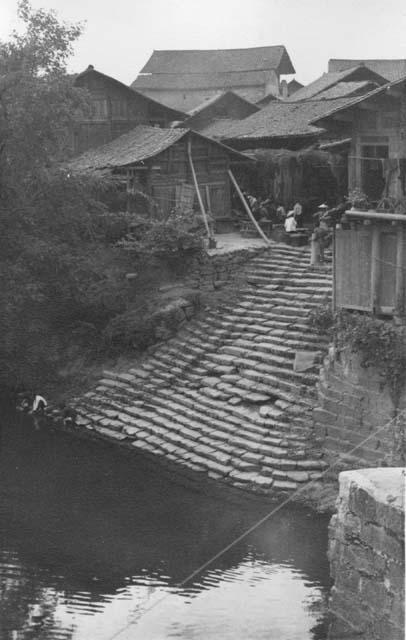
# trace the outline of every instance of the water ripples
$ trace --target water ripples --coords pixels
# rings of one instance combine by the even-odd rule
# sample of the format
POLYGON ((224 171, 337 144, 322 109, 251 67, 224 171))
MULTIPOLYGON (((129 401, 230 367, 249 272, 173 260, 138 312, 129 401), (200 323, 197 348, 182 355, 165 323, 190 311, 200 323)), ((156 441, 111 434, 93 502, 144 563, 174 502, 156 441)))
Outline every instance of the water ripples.
POLYGON ((166 477, 103 448, 43 433, 21 432, 15 424, 3 437, 0 452, 1 493, 0 498, 0 640, 109 640, 119 628, 132 625, 120 636, 120 640, 158 640, 175 638, 185 640, 264 640, 319 640, 323 639, 322 620, 328 582, 326 554, 327 521, 296 510, 282 512, 181 587, 183 580, 264 514, 258 508, 238 507, 196 494, 169 482, 166 477))

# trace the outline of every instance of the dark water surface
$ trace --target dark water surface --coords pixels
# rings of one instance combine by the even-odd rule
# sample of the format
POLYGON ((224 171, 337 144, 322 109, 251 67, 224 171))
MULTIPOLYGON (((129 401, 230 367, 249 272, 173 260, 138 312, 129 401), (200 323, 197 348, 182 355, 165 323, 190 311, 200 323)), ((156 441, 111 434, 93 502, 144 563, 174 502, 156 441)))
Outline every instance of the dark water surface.
POLYGON ((232 504, 188 490, 172 482, 158 469, 151 469, 138 456, 128 457, 107 446, 77 440, 62 434, 35 430, 17 420, 2 418, 0 439, 0 640, 42 639, 85 640, 159 640, 167 638, 194 640, 320 640, 324 638, 323 614, 328 585, 327 544, 327 519, 292 507, 277 514, 182 588, 176 585, 265 514, 270 508, 253 504, 232 504), (134 623, 120 635, 115 634, 129 623, 134 623))

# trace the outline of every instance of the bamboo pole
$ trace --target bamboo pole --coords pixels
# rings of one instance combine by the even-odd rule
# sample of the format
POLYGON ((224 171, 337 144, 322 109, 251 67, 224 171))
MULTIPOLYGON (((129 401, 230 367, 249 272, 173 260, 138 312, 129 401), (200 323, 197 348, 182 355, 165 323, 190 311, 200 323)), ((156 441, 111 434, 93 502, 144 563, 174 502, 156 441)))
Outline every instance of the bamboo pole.
POLYGON ((232 183, 251 221, 254 225, 260 235, 269 246, 271 243, 269 239, 265 234, 255 219, 249 206, 245 199, 233 173, 232 173, 231 169, 228 169, 228 173, 232 183))
POLYGON ((216 244, 215 240, 209 225, 207 217, 202 198, 200 192, 197 179, 192 157, 192 140, 189 136, 187 148, 190 167, 193 179, 194 185, 200 208, 206 229, 207 234, 209 241, 209 248, 215 248, 216 244))

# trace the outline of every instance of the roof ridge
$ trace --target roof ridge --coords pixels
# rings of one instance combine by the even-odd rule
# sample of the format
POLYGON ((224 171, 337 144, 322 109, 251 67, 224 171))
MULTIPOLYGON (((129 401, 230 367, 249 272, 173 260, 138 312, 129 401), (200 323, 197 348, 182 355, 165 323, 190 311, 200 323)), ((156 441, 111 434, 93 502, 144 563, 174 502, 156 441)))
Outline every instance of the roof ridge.
POLYGON ((195 52, 200 53, 204 52, 225 51, 251 51, 256 49, 281 48, 286 48, 285 45, 280 44, 276 45, 264 45, 252 47, 223 48, 205 49, 153 49, 153 52, 167 53, 174 52, 188 52, 186 53, 195 52))
MULTIPOLYGON (((330 58, 329 61, 351 61, 363 63, 364 62, 406 62, 406 57, 404 58, 359 58, 355 59, 351 58, 330 58)), ((358 66, 362 66, 360 65, 355 65, 358 66)))

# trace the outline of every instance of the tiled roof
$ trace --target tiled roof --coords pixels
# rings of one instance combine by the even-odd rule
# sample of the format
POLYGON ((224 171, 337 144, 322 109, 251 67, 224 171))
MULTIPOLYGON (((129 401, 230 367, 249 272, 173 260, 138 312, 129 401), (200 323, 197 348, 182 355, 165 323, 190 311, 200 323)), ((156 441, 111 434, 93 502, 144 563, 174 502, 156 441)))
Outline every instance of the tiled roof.
MULTIPOLYGON (((118 168, 140 163, 156 156, 185 136, 190 133, 195 136, 205 137, 188 129, 183 128, 167 129, 140 125, 129 132, 104 145, 88 151, 69 162, 69 169, 80 171, 89 171, 118 168)), ((236 156, 240 159, 247 159, 245 155, 218 142, 211 140, 211 142, 222 146, 229 155, 236 156)))
POLYGON ((332 99, 341 97, 357 95, 364 94, 372 90, 378 86, 374 83, 369 81, 361 81, 357 82, 340 82, 333 86, 322 92, 317 94, 317 99, 332 99))
POLYGON ((88 151, 71 161, 69 166, 76 170, 90 170, 119 167, 134 164, 155 156, 182 138, 189 130, 178 128, 174 129, 166 129, 140 125, 129 132, 104 145, 88 151))
POLYGON ((331 107, 318 116, 316 116, 311 120, 311 124, 316 124, 320 121, 333 115, 338 112, 356 105, 372 98, 372 99, 377 95, 388 92, 391 87, 395 87, 404 84, 403 90, 406 91, 406 73, 404 76, 394 81, 384 84, 363 95, 354 97, 348 97, 346 103, 340 104, 338 100, 325 101, 325 104, 331 107))
POLYGON ((241 121, 236 119, 226 118, 222 118, 220 119, 215 119, 202 129, 201 128, 200 133, 208 137, 221 140, 223 138, 228 138, 227 133, 232 131, 233 127, 241 121))
POLYGON ((289 74, 295 72, 284 45, 236 49, 198 50, 155 50, 140 73, 177 74, 203 74, 211 72, 216 73, 224 73, 246 71, 253 71, 275 69, 284 74, 289 74))
MULTIPOLYGON (((256 140, 260 139, 299 136, 316 136, 324 130, 309 123, 335 107, 342 107, 353 100, 347 97, 333 100, 313 100, 298 102, 274 101, 256 113, 242 120, 226 123, 222 132, 220 124, 215 134, 224 140, 239 139, 256 140)), ((209 135, 206 128, 205 134, 209 135)))
POLYGON ((231 92, 223 92, 219 91, 214 95, 209 97, 204 100, 198 105, 188 111, 188 116, 193 116, 199 113, 207 107, 212 105, 216 103, 219 99, 231 92))
POLYGON ((182 74, 184 73, 139 75, 132 84, 132 87, 141 91, 159 89, 161 90, 214 89, 221 91, 231 88, 250 86, 255 86, 265 83, 266 75, 265 71, 238 71, 236 72, 218 73, 214 72, 182 74))
POLYGON ((272 101, 279 100, 280 98, 276 96, 271 93, 268 93, 267 95, 263 97, 255 103, 255 104, 261 108, 262 108, 267 105, 272 101))
POLYGON ((293 88, 296 90, 303 87, 304 85, 298 81, 295 78, 288 82, 288 86, 289 88, 293 88))
POLYGON ((382 76, 389 81, 397 80, 406 74, 406 59, 369 59, 364 60, 344 59, 330 59, 328 65, 329 72, 337 72, 354 67, 355 66, 364 65, 375 72, 382 76))
POLYGON ((231 101, 235 101, 238 103, 243 103, 249 106, 251 106, 253 111, 256 111, 257 109, 254 104, 232 91, 227 91, 225 92, 219 92, 212 96, 207 98, 199 104, 199 105, 188 111, 188 116, 193 116, 198 114, 205 110, 206 108, 215 104, 218 102, 222 102, 225 100, 231 101))
POLYGON ((384 84, 385 79, 366 67, 362 66, 359 66, 337 72, 331 72, 325 73, 319 78, 295 92, 288 100, 291 101, 308 100, 309 99, 318 98, 320 93, 341 82, 358 81, 368 80, 377 84, 384 84))

